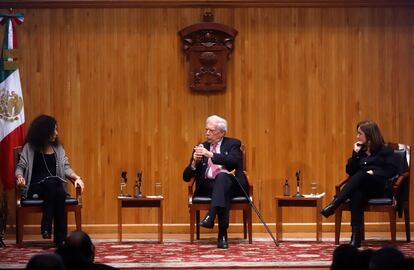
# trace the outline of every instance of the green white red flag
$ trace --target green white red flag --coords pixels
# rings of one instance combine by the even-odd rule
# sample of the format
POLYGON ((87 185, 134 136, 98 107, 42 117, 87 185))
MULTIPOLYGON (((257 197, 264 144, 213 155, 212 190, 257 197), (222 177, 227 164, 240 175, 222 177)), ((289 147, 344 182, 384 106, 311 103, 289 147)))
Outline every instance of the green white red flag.
POLYGON ((20 80, 18 65, 18 45, 16 35, 16 27, 23 22, 24 16, 21 12, 14 14, 0 14, 0 25, 5 26, 3 44, 1 51, 0 64, 0 178, 6 191, 15 186, 13 150, 15 147, 20 146, 24 143, 25 131, 25 122, 23 96, 20 80))

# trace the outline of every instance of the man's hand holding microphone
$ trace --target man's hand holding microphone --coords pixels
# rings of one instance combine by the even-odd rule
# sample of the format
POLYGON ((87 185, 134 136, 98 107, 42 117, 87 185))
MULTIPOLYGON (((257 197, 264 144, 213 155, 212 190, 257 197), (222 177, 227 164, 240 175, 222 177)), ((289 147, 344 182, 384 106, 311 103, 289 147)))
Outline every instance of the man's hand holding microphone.
POLYGON ((196 164, 201 161, 204 156, 208 158, 209 158, 213 157, 213 153, 206 149, 203 144, 199 144, 194 147, 193 159, 191 165, 192 169, 195 170, 196 168, 196 164))

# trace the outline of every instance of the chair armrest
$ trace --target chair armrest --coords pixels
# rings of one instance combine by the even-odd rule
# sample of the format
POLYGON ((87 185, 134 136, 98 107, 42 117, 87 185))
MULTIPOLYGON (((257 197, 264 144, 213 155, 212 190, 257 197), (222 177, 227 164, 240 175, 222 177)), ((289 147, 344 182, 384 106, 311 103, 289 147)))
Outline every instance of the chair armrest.
MULTIPOLYGON (((79 204, 81 204, 82 200, 82 190, 80 186, 77 186, 76 188, 75 186, 76 198, 77 199, 79 204)), ((70 177, 66 178, 74 185, 76 180, 72 178, 68 178, 70 177)))
POLYGON ((404 179, 408 179, 409 177, 409 172, 405 172, 405 173, 399 176, 395 182, 393 186, 393 193, 394 195, 397 194, 398 190, 402 184, 404 180, 404 179))
POLYGON ((339 193, 342 186, 346 184, 349 180, 349 177, 345 179, 340 182, 339 184, 335 185, 336 194, 337 194, 339 193))
POLYGON ((253 193, 253 185, 246 171, 243 171, 244 175, 245 175, 248 186, 249 195, 250 199, 252 199, 253 193))
POLYGON ((402 184, 403 180, 409 177, 409 172, 405 172, 405 173, 399 176, 395 182, 394 185, 395 186, 399 187, 402 184))
POLYGON ((16 206, 19 207, 21 206, 21 201, 23 200, 22 191, 22 187, 18 186, 17 184, 17 180, 15 177, 15 194, 16 202, 16 206))
POLYGON ((192 177, 190 181, 189 181, 187 185, 188 189, 188 204, 190 205, 192 204, 192 200, 194 193, 193 186, 194 188, 195 181, 195 177, 192 177))

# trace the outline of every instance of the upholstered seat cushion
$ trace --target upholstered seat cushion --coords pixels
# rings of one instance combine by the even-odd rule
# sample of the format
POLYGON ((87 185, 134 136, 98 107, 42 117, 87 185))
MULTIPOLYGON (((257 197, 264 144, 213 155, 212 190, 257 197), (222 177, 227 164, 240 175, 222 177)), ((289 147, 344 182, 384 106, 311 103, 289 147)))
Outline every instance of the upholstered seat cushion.
MULTIPOLYGON (((39 206, 43 205, 44 200, 26 199, 21 201, 21 205, 22 207, 29 206, 39 206)), ((78 205, 78 200, 74 198, 70 197, 67 197, 65 201, 65 205, 78 205)))
MULTIPOLYGON (((211 199, 210 197, 202 196, 194 196, 192 200, 193 203, 203 203, 207 204, 211 203, 211 199)), ((236 197, 232 198, 231 203, 248 203, 248 202, 247 198, 240 196, 242 197, 236 197)))
MULTIPOLYGON (((373 199, 369 199, 367 202, 368 205, 392 205, 393 201, 392 198, 371 198, 373 199)), ((347 204, 349 204, 350 200, 348 199, 344 202, 347 204)))
POLYGON ((391 198, 373 198, 368 200, 368 204, 373 205, 392 205, 393 201, 391 198))

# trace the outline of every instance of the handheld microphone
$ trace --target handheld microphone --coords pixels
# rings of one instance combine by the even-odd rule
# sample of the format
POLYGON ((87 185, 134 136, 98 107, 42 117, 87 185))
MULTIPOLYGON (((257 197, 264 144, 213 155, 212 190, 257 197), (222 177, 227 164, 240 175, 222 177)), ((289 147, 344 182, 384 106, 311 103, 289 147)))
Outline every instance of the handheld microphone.
MULTIPOLYGON (((201 143, 200 142, 197 146, 197 148, 204 148, 204 145, 201 143)), ((203 163, 204 166, 205 162, 205 156, 202 156, 201 159, 202 164, 203 163)))

